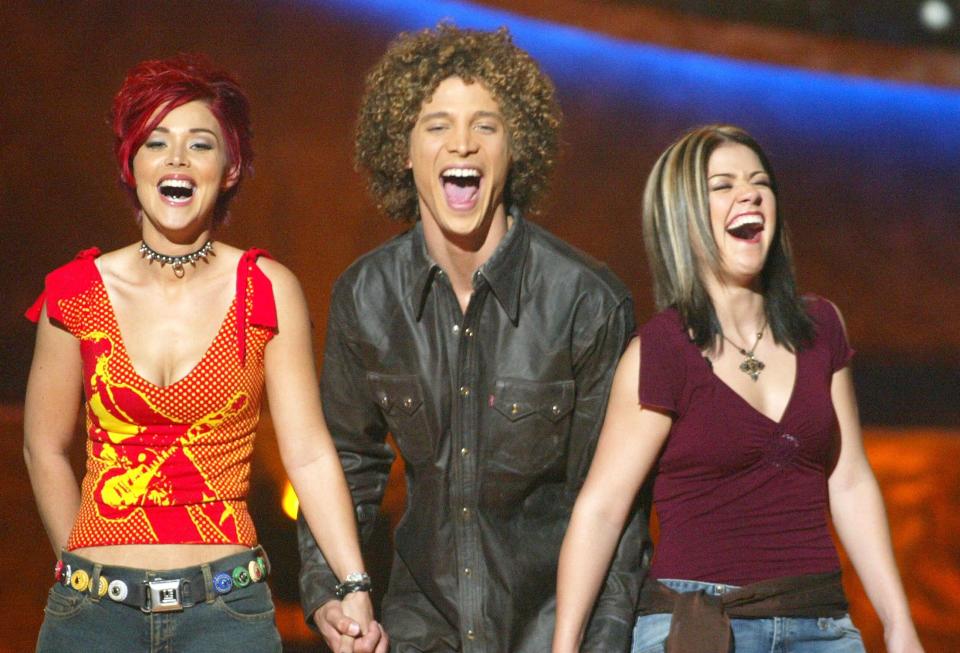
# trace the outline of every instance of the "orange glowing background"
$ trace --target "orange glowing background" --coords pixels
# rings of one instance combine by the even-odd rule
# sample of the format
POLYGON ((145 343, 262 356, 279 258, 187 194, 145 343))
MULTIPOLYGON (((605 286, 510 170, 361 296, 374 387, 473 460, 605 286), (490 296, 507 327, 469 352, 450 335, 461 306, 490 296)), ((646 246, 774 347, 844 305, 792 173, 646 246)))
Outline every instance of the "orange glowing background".
MULTIPOLYGON (((365 74, 394 34, 389 26, 345 16, 319 0, 254 3, 231 0, 175 0, 165 3, 41 3, 7 0, 0 4, 0 42, 6 45, 0 73, 0 294, 7 309, 0 314, 0 446, 13 471, 0 476, 0 603, 7 611, 0 623, 0 652, 33 650, 54 560, 35 509, 21 456, 22 395, 32 350, 33 327, 19 316, 40 289, 44 274, 92 244, 107 250, 133 242, 138 236, 125 196, 117 186, 106 113, 125 70, 141 59, 199 50, 236 73, 251 97, 255 133, 256 173, 239 193, 225 240, 241 247, 263 246, 300 276, 316 323, 316 348, 321 352, 329 292, 335 278, 351 261, 401 229, 376 213, 352 164, 353 126, 365 74)), ((801 287, 833 299, 843 310, 857 356, 854 370, 867 427, 867 449, 886 498, 897 556, 922 640, 930 652, 960 650, 960 295, 960 225, 956 205, 948 208, 954 222, 934 223, 910 212, 879 215, 851 198, 863 194, 880 199, 869 206, 910 206, 904 197, 953 198, 960 183, 960 171, 936 166, 881 175, 873 164, 884 157, 884 133, 877 132, 848 157, 824 158, 822 143, 772 154, 791 221, 801 287)), ((676 116, 626 104, 616 89, 560 84, 564 152, 545 211, 534 219, 606 263, 632 287, 641 321, 654 312, 637 219, 643 183, 657 153, 677 134, 676 116)), ((960 89, 960 56, 955 51, 913 49, 822 37, 688 17, 597 0, 490 0, 481 3, 635 42, 645 42, 774 64, 960 89)), ((291 502, 267 414, 253 468, 251 511, 273 561, 278 623, 288 651, 317 650, 318 640, 305 628, 297 603, 295 527, 280 507, 291 502)), ((402 468, 394 468, 380 532, 366 554, 381 588, 388 565, 391 530, 403 509, 402 468)), ((880 625, 852 572, 845 576, 854 614, 870 651, 883 651, 880 625)), ((771 139, 793 128, 784 122, 771 139)))

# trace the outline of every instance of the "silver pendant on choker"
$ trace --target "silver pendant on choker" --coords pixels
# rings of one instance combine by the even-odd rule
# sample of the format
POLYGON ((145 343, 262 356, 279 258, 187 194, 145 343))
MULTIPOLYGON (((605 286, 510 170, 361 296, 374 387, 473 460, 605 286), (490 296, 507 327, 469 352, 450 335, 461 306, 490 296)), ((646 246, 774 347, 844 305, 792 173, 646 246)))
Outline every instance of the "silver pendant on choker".
POLYGON ((213 240, 207 240, 202 247, 194 252, 183 255, 171 256, 160 253, 154 250, 142 240, 139 250, 141 257, 147 259, 150 264, 155 261, 160 263, 162 269, 165 265, 170 265, 176 277, 181 279, 185 274, 184 264, 189 264, 195 267, 198 260, 202 260, 206 262, 209 255, 215 256, 213 249, 213 240))

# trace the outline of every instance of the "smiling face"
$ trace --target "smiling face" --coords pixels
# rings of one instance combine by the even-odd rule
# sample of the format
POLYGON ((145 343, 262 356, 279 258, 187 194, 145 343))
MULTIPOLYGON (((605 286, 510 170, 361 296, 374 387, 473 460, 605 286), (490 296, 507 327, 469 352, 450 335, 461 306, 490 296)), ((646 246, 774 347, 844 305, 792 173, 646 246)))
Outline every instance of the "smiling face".
POLYGON ((203 101, 192 101, 170 110, 137 151, 133 159, 133 171, 138 199, 142 208, 145 228, 148 224, 160 232, 171 234, 200 231, 210 228, 216 203, 220 193, 234 185, 238 177, 236 170, 230 168, 228 152, 219 123, 203 101))
POLYGON ((710 220, 712 232, 720 258, 719 275, 722 281, 739 285, 750 285, 758 278, 762 270, 776 230, 776 198, 771 185, 770 177, 756 153, 750 147, 737 143, 724 143, 716 148, 710 156, 707 168, 710 220))
POLYGON ((410 137, 408 166, 412 171, 417 192, 421 218, 427 228, 438 227, 447 237, 464 238, 480 233, 494 219, 505 219, 503 195, 511 161, 509 139, 499 105, 481 82, 466 84, 458 77, 450 77, 440 83, 430 98, 424 102, 410 137))

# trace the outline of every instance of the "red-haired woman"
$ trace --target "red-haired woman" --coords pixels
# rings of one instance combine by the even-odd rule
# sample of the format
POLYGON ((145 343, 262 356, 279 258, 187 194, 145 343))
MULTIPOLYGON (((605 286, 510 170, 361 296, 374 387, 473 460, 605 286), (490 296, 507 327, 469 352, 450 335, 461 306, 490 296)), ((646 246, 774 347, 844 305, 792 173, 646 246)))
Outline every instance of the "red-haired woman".
POLYGON ((130 71, 114 101, 112 119, 121 178, 136 206, 142 241, 104 254, 90 249, 47 276, 44 293, 27 315, 38 323, 37 342, 27 390, 25 414, 25 455, 39 510, 58 560, 37 650, 281 651, 266 575, 270 569, 247 508, 250 462, 264 388, 269 397, 281 455, 313 533, 340 579, 345 615, 356 621, 349 632, 374 641, 381 635, 372 613, 350 497, 320 409, 306 302, 294 274, 259 250, 242 251, 214 240, 252 159, 247 99, 232 78, 201 57, 183 56, 141 63, 130 71), (82 391, 85 399, 87 436, 86 474, 80 486, 67 459, 82 391))

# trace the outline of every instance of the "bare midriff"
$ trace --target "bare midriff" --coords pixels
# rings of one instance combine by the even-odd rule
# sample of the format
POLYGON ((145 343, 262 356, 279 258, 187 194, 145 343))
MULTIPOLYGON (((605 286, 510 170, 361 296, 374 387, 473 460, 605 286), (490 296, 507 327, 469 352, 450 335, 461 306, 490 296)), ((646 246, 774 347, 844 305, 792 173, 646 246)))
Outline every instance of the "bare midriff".
POLYGON ((77 548, 71 552, 102 565, 121 566, 155 570, 175 569, 203 564, 230 555, 247 550, 247 547, 236 544, 137 544, 135 545, 115 545, 77 548))

